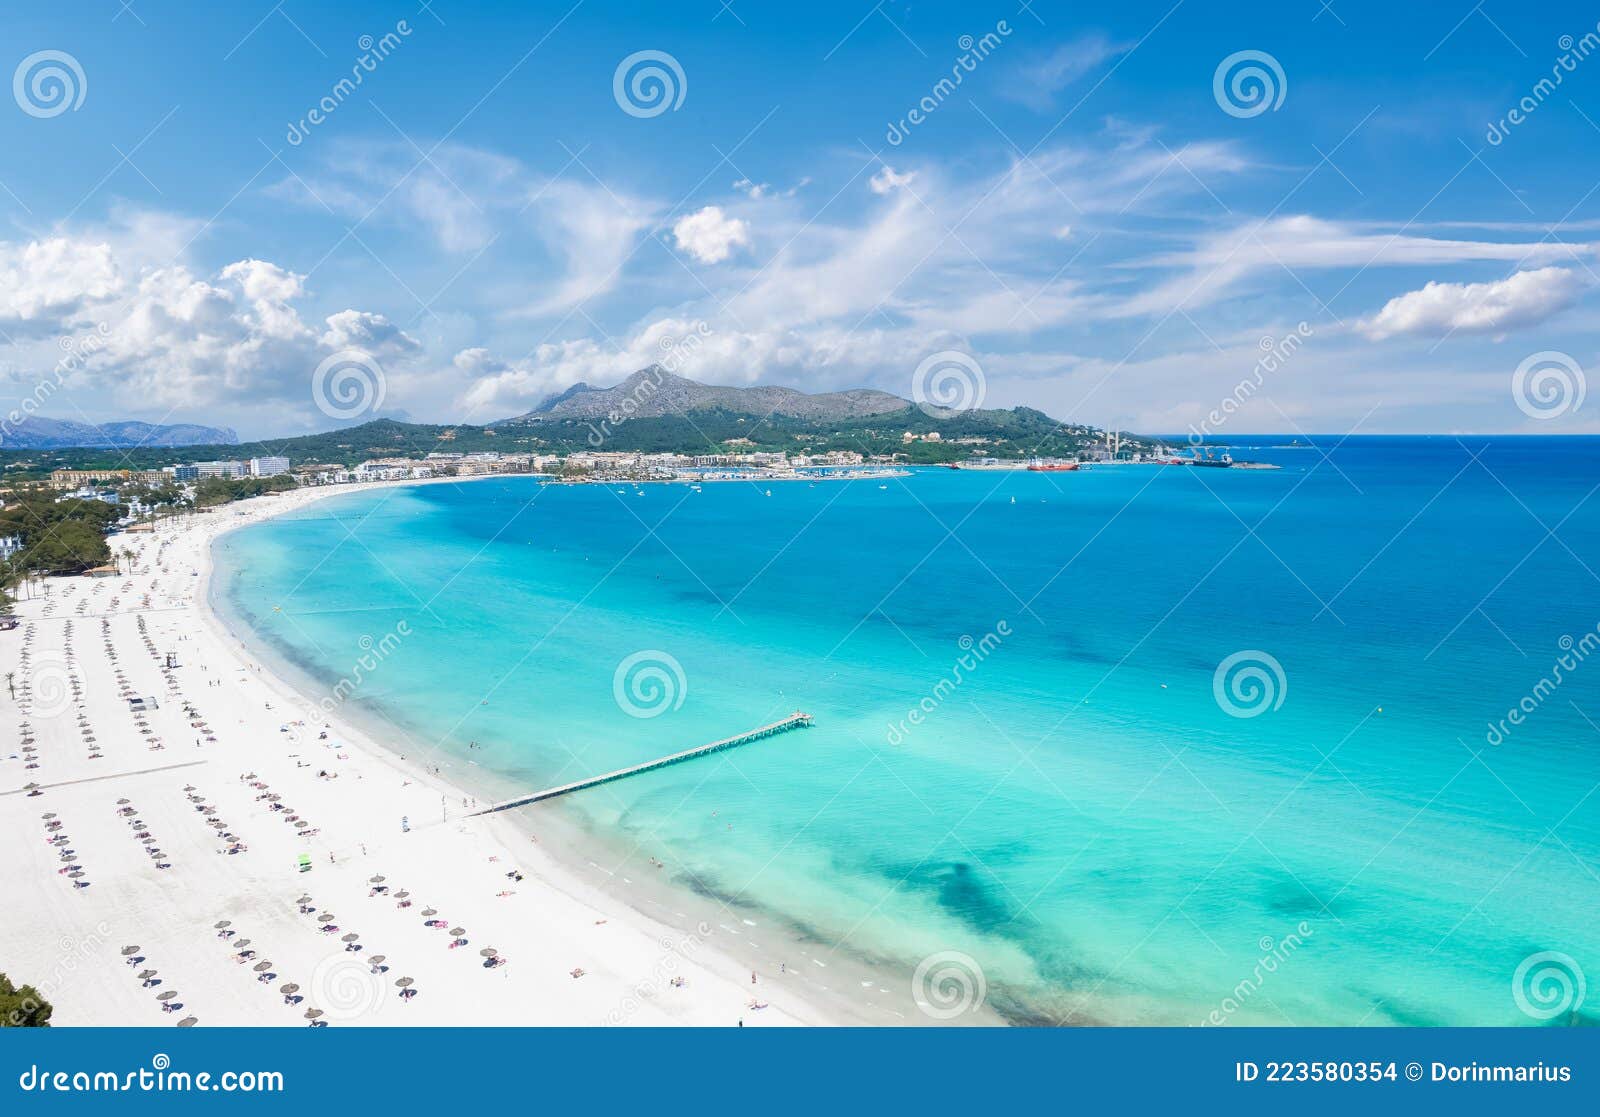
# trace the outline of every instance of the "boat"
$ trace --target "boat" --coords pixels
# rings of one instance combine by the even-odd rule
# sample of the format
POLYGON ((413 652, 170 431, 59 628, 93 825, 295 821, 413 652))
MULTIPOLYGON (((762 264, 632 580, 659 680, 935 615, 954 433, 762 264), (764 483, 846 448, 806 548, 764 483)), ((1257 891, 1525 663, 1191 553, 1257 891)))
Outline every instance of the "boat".
POLYGON ((1210 448, 1196 447, 1194 451, 1194 456, 1188 460, 1187 464, 1198 467, 1219 468, 1227 468, 1232 466, 1234 462, 1230 454, 1224 452, 1220 457, 1214 456, 1214 452, 1210 448))
POLYGON ((1070 472, 1079 470, 1079 463, 1075 461, 1065 462, 1049 462, 1036 460, 1031 462, 1027 465, 1027 470, 1031 472, 1070 472))

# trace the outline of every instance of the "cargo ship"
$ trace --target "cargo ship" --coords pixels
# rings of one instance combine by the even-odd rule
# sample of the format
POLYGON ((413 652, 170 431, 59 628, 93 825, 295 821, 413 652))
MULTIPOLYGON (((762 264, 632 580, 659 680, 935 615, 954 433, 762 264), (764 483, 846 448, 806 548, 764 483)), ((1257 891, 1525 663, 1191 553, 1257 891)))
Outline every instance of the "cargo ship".
POLYGON ((1077 471, 1081 464, 1075 461, 1055 462, 1035 461, 1028 462, 1027 470, 1031 472, 1062 472, 1077 471))

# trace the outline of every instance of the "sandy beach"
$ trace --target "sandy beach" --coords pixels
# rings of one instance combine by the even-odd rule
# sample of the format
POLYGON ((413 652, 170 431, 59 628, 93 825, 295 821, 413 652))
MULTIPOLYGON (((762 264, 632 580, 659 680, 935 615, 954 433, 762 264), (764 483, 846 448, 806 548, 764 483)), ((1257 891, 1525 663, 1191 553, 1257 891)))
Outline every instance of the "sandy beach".
POLYGON ((465 792, 407 763, 288 688, 224 630, 205 603, 211 543, 226 531, 364 487, 346 485, 242 501, 148 533, 114 536, 113 550, 134 552, 117 577, 52 579, 16 605, 20 628, 0 635, 0 671, 9 683, 0 749, 0 828, 8 837, 0 879, 12 916, 0 924, 0 963, 15 982, 37 985, 54 1005, 56 1025, 604 1025, 758 1026, 849 1022, 798 991, 791 975, 752 971, 720 948, 712 925, 686 931, 655 922, 579 879, 507 820, 465 817, 465 792))

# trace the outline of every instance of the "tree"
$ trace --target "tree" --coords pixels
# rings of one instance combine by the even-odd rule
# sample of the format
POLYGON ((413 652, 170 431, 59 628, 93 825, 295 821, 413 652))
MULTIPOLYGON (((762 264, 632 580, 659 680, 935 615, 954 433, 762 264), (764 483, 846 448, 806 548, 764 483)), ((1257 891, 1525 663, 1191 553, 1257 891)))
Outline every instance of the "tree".
POLYGON ((118 507, 96 500, 64 499, 55 501, 48 493, 23 497, 0 513, 0 536, 16 536, 23 545, 13 561, 31 571, 45 573, 77 573, 108 561, 111 551, 104 537, 105 531, 118 519, 118 507))
POLYGON ((4 974, 0 974, 0 1027, 48 1027, 53 1008, 38 990, 30 985, 16 986, 4 974))

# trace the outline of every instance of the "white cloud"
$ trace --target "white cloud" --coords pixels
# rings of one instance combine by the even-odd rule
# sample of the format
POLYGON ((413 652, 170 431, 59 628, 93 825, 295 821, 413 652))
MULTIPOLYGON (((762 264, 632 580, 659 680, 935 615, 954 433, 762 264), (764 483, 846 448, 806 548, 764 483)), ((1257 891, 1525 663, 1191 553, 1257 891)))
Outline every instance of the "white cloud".
POLYGON ((728 258, 735 247, 747 246, 749 242, 749 228, 746 221, 727 216, 719 206, 711 205, 678 220, 673 227, 673 235, 678 246, 703 264, 718 263, 728 258))
POLYGON ((737 190, 753 200, 759 200, 776 197, 783 198, 791 198, 812 181, 809 176, 805 176, 786 189, 778 191, 769 183, 758 183, 746 178, 741 178, 732 183, 732 189, 737 190))
POLYGON ((1097 32, 1084 35, 1042 54, 1036 54, 1028 58, 1010 74, 1003 87, 1006 96, 1041 112, 1051 107, 1058 92, 1111 59, 1126 53, 1134 44, 1130 42, 1115 42, 1097 32))
POLYGON ((379 355, 401 355, 419 352, 422 345, 381 314, 347 309, 325 318, 327 329, 320 338, 320 344, 329 350, 360 349, 379 355))
POLYGON ((1375 341, 1403 334, 1438 336, 1454 333, 1496 333, 1537 324, 1576 302, 1589 283, 1575 271, 1555 267, 1519 272, 1503 280, 1481 283, 1434 282, 1389 300, 1377 314, 1359 324, 1360 331, 1375 341))
POLYGON ((80 391, 56 400, 74 419, 91 407, 103 418, 137 415, 159 418, 173 410, 219 422, 218 411, 258 409, 263 400, 281 404, 273 417, 311 416, 310 375, 323 356, 343 348, 364 348, 398 363, 419 354, 421 345, 379 314, 350 309, 328 317, 321 333, 305 321, 295 303, 306 298, 305 277, 269 261, 252 258, 232 262, 207 278, 178 262, 150 263, 149 247, 168 244, 183 223, 139 223, 155 240, 141 243, 139 229, 129 228, 111 242, 63 234, 23 245, 0 245, 0 320, 15 316, 28 328, 2 323, 13 342, 0 388, 30 395, 45 370, 56 368, 65 349, 78 354, 74 362, 61 368, 64 389, 80 391), (66 339, 84 333, 92 319, 94 344, 58 345, 42 339, 52 333, 66 339))
POLYGON ((902 186, 909 186, 916 176, 915 172, 897 173, 889 164, 884 164, 881 169, 870 178, 869 187, 874 194, 886 195, 902 186))
POLYGON ((416 150, 404 143, 347 143, 332 150, 325 167, 288 178, 272 187, 270 192, 311 209, 399 231, 405 243, 379 253, 386 267, 404 271, 390 258, 414 250, 415 231, 420 224, 443 252, 471 257, 462 264, 451 265, 439 282, 444 283, 466 266, 487 271, 478 259, 495 249, 519 272, 516 283, 501 283, 491 294, 497 300, 515 299, 515 306, 493 308, 522 317, 559 316, 614 289, 624 268, 661 208, 656 202, 629 195, 624 187, 577 178, 552 179, 509 157, 450 142, 431 151, 428 161, 418 166, 416 150))
POLYGON ((114 297, 123 283, 110 246, 58 236, 21 245, 0 242, 0 327, 15 332, 33 325, 49 333, 59 321, 76 318, 94 304, 114 297))
POLYGON ((655 319, 634 332, 619 348, 587 338, 540 346, 525 361, 505 362, 478 347, 457 354, 455 367, 473 379, 462 399, 476 423, 526 411, 549 395, 581 382, 605 388, 672 353, 675 373, 706 383, 747 385, 759 382, 785 384, 814 392, 858 387, 871 383, 903 395, 909 394, 916 363, 929 352, 963 343, 954 333, 917 328, 852 330, 839 324, 762 330, 706 329, 699 320, 680 317, 655 319))
POLYGON ((1570 258, 1574 252, 1594 253, 1595 245, 1558 243, 1551 240, 1514 242, 1474 240, 1450 240, 1389 232, 1301 215, 1256 222, 1204 237, 1192 249, 1143 261, 1146 266, 1182 268, 1182 272, 1123 302, 1116 314, 1165 314, 1180 306, 1188 310, 1220 300, 1230 290, 1258 273, 1324 269, 1435 265, 1489 261, 1536 264, 1570 258))

